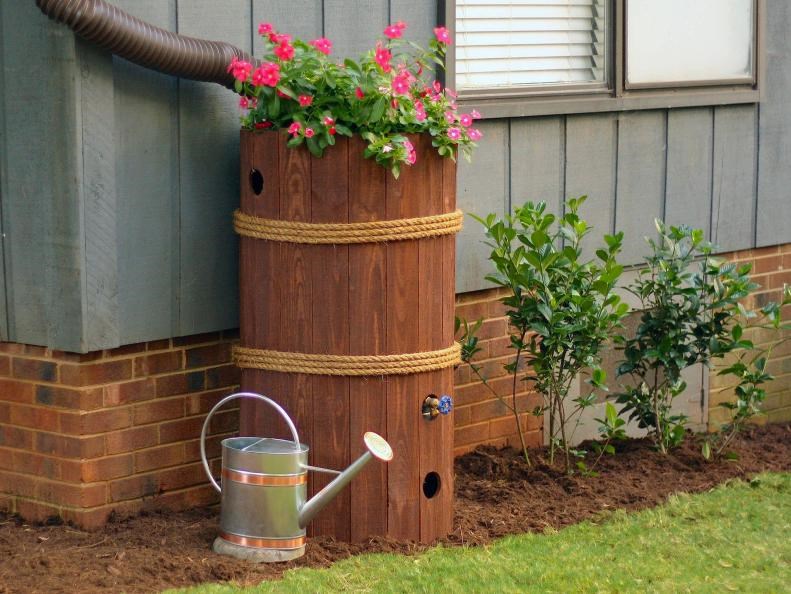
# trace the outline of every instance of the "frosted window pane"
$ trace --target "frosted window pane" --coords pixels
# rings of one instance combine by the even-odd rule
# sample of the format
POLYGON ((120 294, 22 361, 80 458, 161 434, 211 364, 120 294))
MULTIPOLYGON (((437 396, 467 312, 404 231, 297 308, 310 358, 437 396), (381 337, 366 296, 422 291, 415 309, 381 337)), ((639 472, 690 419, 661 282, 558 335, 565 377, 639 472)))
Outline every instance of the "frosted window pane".
POLYGON ((672 83, 684 83, 714 81, 741 81, 753 78, 754 18, 754 0, 628 0, 627 15, 627 81, 631 84, 672 83))

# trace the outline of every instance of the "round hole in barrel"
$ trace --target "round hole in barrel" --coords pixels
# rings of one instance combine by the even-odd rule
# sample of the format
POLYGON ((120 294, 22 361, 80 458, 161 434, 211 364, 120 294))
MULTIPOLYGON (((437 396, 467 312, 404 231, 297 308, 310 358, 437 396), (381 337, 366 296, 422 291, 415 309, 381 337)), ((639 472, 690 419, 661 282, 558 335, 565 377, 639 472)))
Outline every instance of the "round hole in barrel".
POLYGON ((262 193, 264 185, 264 180, 263 176, 259 170, 254 168, 250 171, 249 178, 251 187, 253 191, 256 195, 260 195, 262 193))
POLYGON ((423 492, 426 498, 430 499, 437 495, 441 487, 441 480, 439 474, 436 472, 430 472, 425 477, 423 483, 423 492))

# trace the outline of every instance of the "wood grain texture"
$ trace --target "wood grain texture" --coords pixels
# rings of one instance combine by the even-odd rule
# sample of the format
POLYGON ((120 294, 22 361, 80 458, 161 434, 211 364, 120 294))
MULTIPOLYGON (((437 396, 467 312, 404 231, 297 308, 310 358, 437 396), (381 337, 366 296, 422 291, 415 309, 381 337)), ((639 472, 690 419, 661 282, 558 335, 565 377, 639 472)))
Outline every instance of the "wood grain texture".
MULTIPOLYGON (((348 354, 350 346, 349 261, 349 245, 316 245, 309 248, 313 295, 312 304, 312 344, 310 353, 348 354)), ((318 466, 342 470, 350 464, 349 377, 311 376, 313 399, 313 463, 318 466)), ((348 222, 349 200, 349 145, 347 139, 340 139, 336 146, 327 150, 321 159, 311 158, 311 221, 315 223, 334 222, 348 222)), ((328 534, 347 542, 350 537, 350 490, 345 488, 313 521, 314 535, 328 534)), ((314 472, 309 488, 315 494, 332 480, 333 476, 314 472)), ((365 322, 355 318, 356 323, 365 322)), ((356 441, 362 436, 353 436, 356 441)))
POLYGON ((757 169, 758 180, 757 189, 757 245, 762 246, 782 244, 791 242, 791 199, 789 192, 791 180, 791 113, 788 108, 788 99, 791 93, 791 4, 774 0, 767 2, 766 29, 766 75, 760 82, 762 94, 758 132, 760 141, 757 169))
MULTIPOLYGON (((140 67, 118 57, 113 57, 114 119, 112 124, 115 153, 115 176, 117 219, 124 224, 117 225, 118 287, 118 325, 121 341, 134 343, 174 334, 178 327, 179 230, 178 127, 177 79, 140 67)), ((115 4, 132 15, 169 30, 176 29, 176 0, 118 0, 115 4)))
POLYGON ((372 49, 378 39, 382 38, 382 32, 388 23, 388 0, 332 0, 332 3, 325 3, 324 18, 324 33, 326 37, 333 41, 333 55, 340 58, 350 57, 357 59, 364 53, 372 49))
POLYGON ((611 113, 590 115, 570 116, 566 117, 566 163, 565 176, 566 198, 587 195, 588 199, 582 208, 581 216, 594 228, 588 240, 583 246, 583 252, 586 257, 592 257, 602 240, 603 235, 614 231, 617 148, 617 120, 611 113))
POLYGON ((525 118, 511 121, 510 136, 511 209, 528 201, 536 202, 545 201, 550 212, 561 213, 565 187, 564 179, 565 165, 565 117, 555 117, 553 118, 525 118))
POLYGON ((704 230, 710 238, 713 142, 713 114, 710 108, 674 110, 668 111, 668 131, 667 182, 664 221, 672 225, 686 225, 704 230))
MULTIPOLYGON (((239 151, 238 136, 238 98, 221 86, 182 80, 179 84, 180 107, 179 125, 180 216, 181 220, 180 237, 179 335, 186 335, 236 326, 238 317, 237 268, 231 264, 238 258, 237 242, 230 223, 230 217, 238 202, 239 184, 237 177, 239 151)), ((209 0, 194 0, 178 5, 178 32, 185 35, 227 41, 247 51, 251 50, 251 17, 249 0, 230 0, 220 3, 209 0)))
MULTIPOLYGON (((459 163, 458 184, 458 194, 459 206, 465 213, 481 216, 492 213, 502 216, 510 207, 509 179, 510 173, 508 153, 509 142, 507 121, 486 121, 478 124, 485 137, 478 143, 478 148, 471 163, 461 159, 459 163)), ((491 285, 483 279, 493 269, 488 259, 490 249, 483 244, 484 236, 482 226, 469 217, 465 217, 464 227, 457 237, 456 269, 456 290, 460 292, 477 290, 491 285)))
POLYGON ((625 113, 619 115, 616 212, 616 229, 625 233, 621 262, 625 264, 639 263, 648 250, 643 237, 655 234, 654 219, 662 216, 665 188, 665 123, 666 113, 658 111, 637 113, 625 113))
POLYGON ((756 120, 757 115, 755 106, 715 107, 714 119, 713 182, 711 208, 711 227, 710 238, 718 247, 718 251, 724 252, 752 247, 753 243, 755 223, 755 201, 751 199, 755 191, 756 136, 757 131, 756 120))
MULTIPOLYGON (((349 354, 357 355, 386 353, 387 311, 387 244, 359 244, 349 246, 349 294, 350 314, 354 320, 349 329, 349 354)), ((353 511, 350 520, 350 536, 352 541, 361 541, 372 535, 387 534, 387 494, 388 464, 371 462, 350 484, 350 504, 353 511)), ((371 160, 360 160, 359 155, 364 151, 365 143, 359 136, 349 140, 350 163, 355 163, 349 169, 349 222, 360 222, 382 220, 386 218, 385 192, 387 171, 371 160)), ((387 436, 387 379, 377 377, 351 377, 349 381, 349 418, 350 458, 355 459, 366 451, 361 437, 368 430, 387 436)))

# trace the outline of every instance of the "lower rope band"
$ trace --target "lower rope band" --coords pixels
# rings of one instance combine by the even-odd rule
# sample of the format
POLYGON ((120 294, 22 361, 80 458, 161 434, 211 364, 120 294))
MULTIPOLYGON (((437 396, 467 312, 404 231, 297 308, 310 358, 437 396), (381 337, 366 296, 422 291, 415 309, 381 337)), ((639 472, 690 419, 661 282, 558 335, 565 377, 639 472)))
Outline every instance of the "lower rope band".
POLYGON ((452 346, 435 351, 386 355, 343 355, 313 354, 256 349, 238 346, 234 348, 234 361, 238 367, 290 373, 299 373, 316 375, 355 376, 402 375, 434 371, 454 366, 461 362, 461 346, 454 342, 452 346))
POLYGON ((273 241, 303 244, 352 244, 373 243, 419 239, 458 233, 462 229, 463 214, 460 210, 450 213, 414 218, 352 223, 310 223, 260 218, 237 210, 234 214, 234 228, 237 233, 243 236, 273 241))

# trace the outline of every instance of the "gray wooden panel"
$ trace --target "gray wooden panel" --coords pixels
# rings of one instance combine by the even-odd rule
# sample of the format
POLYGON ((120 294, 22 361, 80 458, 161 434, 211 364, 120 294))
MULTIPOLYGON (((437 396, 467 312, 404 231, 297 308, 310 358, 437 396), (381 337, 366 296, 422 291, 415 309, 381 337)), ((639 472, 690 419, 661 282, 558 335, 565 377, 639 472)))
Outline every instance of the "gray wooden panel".
POLYGON ((667 184, 664 220, 673 225, 686 225, 703 230, 710 238, 710 229, 712 178, 713 114, 711 108, 674 110, 668 111, 668 135, 667 184))
POLYGON ((4 87, 5 131, 3 139, 6 145, 2 203, 5 266, 9 323, 8 338, 13 341, 44 345, 67 350, 79 350, 81 345, 83 311, 82 300, 84 264, 79 206, 81 165, 78 146, 80 141, 77 100, 79 77, 75 76, 76 57, 73 36, 43 16, 34 3, 2 0, 2 49, 6 81, 14 81, 4 87))
MULTIPOLYGON (((5 83, 4 52, 3 41, 0 41, 0 238, 4 238, 2 213, 3 209, 4 196, 9 196, 7 166, 7 152, 9 148, 6 141, 5 123, 6 119, 5 91, 6 87, 5 83)), ((8 318, 6 304, 6 290, 4 240, 0 239, 0 341, 8 341, 8 318)), ((0 32, 3 32, 3 10, 0 5, 0 32)), ((5 40, 5 34, 2 39, 5 40)))
POLYGON ((586 194, 588 198, 580 214, 593 228, 583 248, 584 255, 591 257, 603 241, 603 236, 613 232, 615 213, 615 177, 617 157, 617 118, 611 114, 596 114, 590 115, 568 116, 566 120, 566 152, 565 185, 566 197, 578 197, 586 194))
MULTIPOLYGON (((722 252, 749 248, 753 246, 754 226, 756 158, 756 106, 741 106, 717 107, 714 114, 714 151, 711 231, 710 238, 722 252)), ((779 175, 780 171, 774 172, 779 175)))
POLYGON ((775 0, 767 2, 766 51, 766 76, 760 82, 762 89, 762 100, 760 107, 757 214, 757 245, 762 246, 780 244, 791 242, 791 159, 791 113, 788 102, 791 95, 791 5, 787 2, 775 0))
MULTIPOLYGON (((465 212, 483 216, 492 213, 502 216, 509 207, 510 200, 509 189, 509 178, 510 174, 508 154, 509 140, 507 120, 493 120, 485 122, 481 122, 479 126, 484 135, 471 163, 467 163, 463 158, 459 161, 457 198, 459 208, 465 212)), ((465 217, 464 226, 457 238, 456 275, 456 292, 474 291, 491 285, 482 279, 494 269, 487 258, 491 250, 483 243, 485 238, 482 226, 469 217, 465 217)))
POLYGON ((511 209, 528 201, 536 202, 545 201, 549 210, 557 214, 562 212, 562 202, 564 198, 565 125, 563 116, 553 118, 530 118, 511 120, 510 134, 511 140, 510 160, 511 182, 511 209))
POLYGON ((615 227, 625 233, 622 260, 625 264, 639 263, 648 251, 644 238, 655 234, 654 219, 661 218, 665 192, 666 113, 658 111, 619 114, 616 210, 615 227))
MULTIPOLYGON (((124 344, 171 336, 178 328, 177 298, 179 255, 178 120, 177 79, 145 69, 119 58, 113 58, 115 159, 117 208, 119 319, 120 333, 124 344)), ((176 30, 176 0, 118 0, 116 4, 131 14, 168 30, 176 30)))
POLYGON ((277 31, 308 41, 322 36, 322 2, 314 0, 252 0, 252 15, 253 49, 256 57, 260 58, 263 48, 263 41, 258 33, 258 25, 263 22, 270 22, 277 31))
POLYGON ((81 350, 90 351, 120 345, 117 251, 118 245, 115 164, 114 104, 113 95, 112 57, 108 52, 77 38, 76 43, 79 62, 82 159, 82 191, 81 195, 85 260, 84 269, 85 285, 83 298, 86 315, 83 321, 83 333, 81 350))
POLYGON ((394 23, 401 21, 407 24, 407 29, 403 38, 413 41, 423 47, 427 47, 429 41, 434 38, 433 30, 437 22, 437 3, 424 0, 390 0, 390 13, 389 22, 394 23))
MULTIPOLYGON (((179 141, 180 195, 180 250, 179 325, 177 334, 184 335, 238 326, 238 244, 231 226, 232 213, 238 204, 239 188, 239 145, 238 96, 220 86, 181 80, 180 84, 179 141)), ((250 52, 252 22, 249 2, 245 0, 230 0, 220 3, 209 0, 194 0, 188 4, 180 3, 177 18, 179 32, 190 36, 225 40, 250 52)))
POLYGON ((357 59, 362 54, 372 49, 377 39, 384 39, 383 32, 388 23, 389 15, 389 5, 388 0, 325 0, 324 17, 324 35, 333 42, 333 54, 340 57, 351 57, 357 59))

